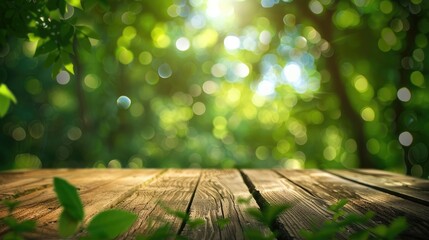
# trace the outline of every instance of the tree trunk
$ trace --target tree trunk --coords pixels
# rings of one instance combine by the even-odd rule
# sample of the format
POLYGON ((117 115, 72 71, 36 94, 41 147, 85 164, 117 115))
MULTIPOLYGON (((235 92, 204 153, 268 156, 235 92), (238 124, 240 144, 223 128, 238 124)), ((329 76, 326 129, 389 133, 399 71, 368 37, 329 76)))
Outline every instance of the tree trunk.
MULTIPOLYGON (((366 147, 366 139, 364 125, 363 121, 359 114, 355 111, 347 94, 344 82, 339 71, 339 66, 338 53, 334 52, 332 56, 325 58, 326 67, 331 75, 331 82, 334 90, 340 101, 340 107, 342 115, 342 119, 345 124, 348 125, 349 129, 352 133, 357 144, 357 154, 359 158, 359 168, 373 168, 374 165, 370 158, 370 156, 366 147)), ((331 23, 333 14, 332 10, 326 9, 325 13, 321 15, 315 15, 309 10, 306 1, 295 1, 295 2, 303 16, 310 18, 323 38, 328 41, 331 46, 334 50, 333 41, 334 25, 325 23, 331 23)))

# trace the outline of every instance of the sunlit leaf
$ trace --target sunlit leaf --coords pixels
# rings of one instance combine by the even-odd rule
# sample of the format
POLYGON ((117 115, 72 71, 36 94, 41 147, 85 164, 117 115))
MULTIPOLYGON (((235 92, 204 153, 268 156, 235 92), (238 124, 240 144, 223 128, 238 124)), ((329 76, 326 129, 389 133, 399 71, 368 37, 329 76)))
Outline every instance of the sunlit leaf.
POLYGON ((17 103, 16 97, 14 95, 5 84, 1 83, 3 84, 0 84, 0 95, 14 102, 15 103, 17 103))
POLYGON ((10 104, 10 99, 7 98, 1 95, 0 96, 0 117, 1 117, 5 116, 9 108, 10 104))
POLYGON ((113 239, 120 235, 128 230, 137 219, 137 215, 123 210, 111 209, 112 210, 107 210, 100 213, 93 217, 88 225, 87 230, 91 237, 98 239, 113 239))
POLYGON ((74 7, 81 9, 83 9, 81 4, 81 0, 65 0, 68 4, 74 7))

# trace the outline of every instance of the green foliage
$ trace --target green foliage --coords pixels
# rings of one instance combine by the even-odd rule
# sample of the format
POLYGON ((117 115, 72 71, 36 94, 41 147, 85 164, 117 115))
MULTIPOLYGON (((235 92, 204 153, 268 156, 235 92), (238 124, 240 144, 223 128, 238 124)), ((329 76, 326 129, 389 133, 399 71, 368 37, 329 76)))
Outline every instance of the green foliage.
POLYGON ((33 220, 28 220, 18 221, 12 214, 13 212, 19 204, 19 202, 15 201, 10 201, 6 200, 1 203, 4 205, 8 208, 8 215, 0 219, 0 223, 4 224, 8 229, 7 233, 4 235, 3 239, 6 240, 22 240, 24 239, 23 234, 35 231, 36 227, 36 222, 33 220))
POLYGON ((392 240, 397 239, 400 234, 407 229, 408 229, 408 225, 405 217, 398 217, 393 220, 388 226, 384 225, 379 225, 373 228, 369 229, 370 232, 376 235, 377 238, 381 239, 392 240))
MULTIPOLYGON (((0 77, 20 101, 0 122, 2 131, 0 135, 1 169, 14 168, 17 154, 22 154, 22 143, 27 147, 26 152, 39 155, 43 167, 107 167, 114 158, 124 167, 297 167, 308 168, 373 167, 401 171, 405 162, 409 173, 420 178, 429 176, 428 154, 429 116, 425 74, 429 59, 427 29, 429 3, 425 1, 328 1, 308 4, 303 1, 221 1, 221 6, 204 1, 185 1, 179 4, 173 1, 151 1, 5 0, 0 2, 0 55, 2 60, 0 77), (131 105, 126 111, 114 103, 121 94, 131 98, 131 105), (57 141, 46 141, 53 138, 52 133, 63 134, 57 141), (13 134, 17 128, 26 130, 25 135, 13 134), (68 134, 71 128, 82 134, 68 134)), ((10 102, 0 96, 0 113, 4 114, 10 102)))
POLYGON ((63 211, 60 216, 58 222, 58 230, 59 234, 63 237, 68 237, 74 235, 77 231, 80 225, 81 220, 76 220, 72 217, 65 211, 63 211))
POLYGON ((282 205, 271 205, 263 206, 265 207, 261 210, 257 208, 248 208, 246 211, 253 217, 260 222, 266 225, 267 226, 271 226, 275 223, 274 222, 279 216, 281 214, 285 211, 290 208, 290 205, 284 204, 280 204, 282 205))
POLYGON ((230 225, 231 220, 228 218, 218 218, 216 221, 216 225, 218 225, 220 229, 224 229, 229 223, 230 225))
POLYGON ((248 228, 244 230, 245 238, 249 240, 272 240, 277 239, 276 235, 273 233, 268 234, 270 235, 266 235, 266 234, 259 231, 255 229, 248 228))
MULTIPOLYGON (((257 208, 246 208, 246 212, 256 220, 263 224, 265 226, 269 228, 274 232, 268 235, 264 233, 249 228, 245 228, 244 231, 247 240, 248 239, 265 240, 276 239, 278 234, 274 229, 274 224, 275 222, 283 212, 290 208, 290 205, 284 204, 278 205, 265 205, 261 210, 257 208)), ((245 205, 249 201, 244 201, 245 205)))
POLYGON ((62 207, 64 212, 68 214, 71 218, 77 221, 82 221, 84 217, 84 212, 82 203, 76 188, 65 180, 61 178, 55 177, 54 180, 54 189, 57 195, 57 197, 62 207))
POLYGON ((246 198, 240 197, 237 199, 237 203, 239 204, 243 204, 247 205, 250 204, 250 203, 253 198, 253 197, 251 194, 250 196, 246 198))
MULTIPOLYGON (((57 195, 59 202, 63 208, 63 211, 60 216, 58 223, 58 228, 59 234, 63 237, 69 237, 75 234, 84 218, 84 210, 77 188, 62 178, 54 177, 54 189, 57 195)), ((121 210, 111 209, 110 210, 106 210, 99 213, 93 217, 86 228, 88 234, 82 238, 85 239, 90 239, 94 240, 99 239, 113 239, 128 230, 136 220, 137 216, 133 213, 121 210)))
POLYGON ((0 84, 0 117, 1 117, 5 116, 9 108, 10 104, 11 101, 15 103, 17 103, 17 101, 14 95, 13 94, 5 84, 1 83, 0 84))
POLYGON ((165 224, 158 228, 152 233, 148 235, 144 236, 143 235, 139 235, 135 238, 138 240, 161 240, 173 238, 175 235, 175 234, 171 232, 171 227, 169 224, 165 224))
POLYGON ((196 219, 190 218, 190 217, 189 213, 183 211, 175 210, 166 206, 165 204, 161 203, 160 204, 160 205, 166 212, 167 213, 173 216, 177 217, 187 224, 191 229, 195 229, 199 227, 205 223, 205 220, 201 218, 194 218, 196 219))
POLYGON ((63 209, 58 222, 58 228, 59 232, 62 237, 67 237, 71 236, 78 230, 79 224, 83 221, 84 215, 84 211, 82 203, 76 188, 65 180, 61 178, 55 177, 54 180, 54 189, 57 195, 57 197, 63 209))
MULTIPOLYGON (((309 240, 314 240, 337 239, 339 233, 344 233, 346 228, 354 226, 367 224, 375 215, 373 212, 369 211, 365 215, 349 214, 343 209, 349 200, 341 199, 337 202, 327 208, 333 213, 332 220, 325 221, 322 225, 311 230, 302 230, 300 233, 303 238, 309 240)), ((349 236, 349 239, 357 240, 376 239, 387 239, 391 240, 396 239, 399 235, 401 233, 407 229, 406 219, 402 217, 398 217, 388 226, 382 225, 378 225, 372 228, 368 228, 354 233, 349 236)))

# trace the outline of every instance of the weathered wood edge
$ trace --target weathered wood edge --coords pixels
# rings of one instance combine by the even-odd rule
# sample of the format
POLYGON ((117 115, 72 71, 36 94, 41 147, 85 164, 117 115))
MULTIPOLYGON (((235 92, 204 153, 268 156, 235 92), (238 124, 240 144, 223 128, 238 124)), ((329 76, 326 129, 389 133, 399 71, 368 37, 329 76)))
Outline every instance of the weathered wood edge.
POLYGON ((366 170, 356 169, 351 170, 323 170, 334 175, 350 181, 364 185, 371 188, 415 202, 427 206, 429 205, 429 181, 408 176, 404 175, 396 174, 384 171, 380 172, 379 176, 375 176, 374 171, 379 171, 370 169, 366 170), (413 186, 413 182, 425 185, 423 189, 418 189, 416 186, 411 192, 409 188, 413 186), (393 186, 388 186, 387 182, 393 183, 393 186))
POLYGON ((319 198, 321 202, 325 202, 326 206, 340 199, 346 199, 350 201, 344 208, 347 212, 356 214, 363 215, 369 211, 376 213, 375 217, 366 224, 360 225, 356 225, 357 229, 360 230, 380 224, 389 224, 395 217, 404 216, 413 223, 408 230, 399 236, 404 239, 422 239, 429 234, 429 220, 427 216, 429 216, 429 208, 421 206, 417 203, 368 187, 359 183, 354 182, 329 173, 324 171, 316 170, 300 170, 296 171, 284 170, 277 170, 286 178, 310 192, 314 194, 314 196, 319 198))

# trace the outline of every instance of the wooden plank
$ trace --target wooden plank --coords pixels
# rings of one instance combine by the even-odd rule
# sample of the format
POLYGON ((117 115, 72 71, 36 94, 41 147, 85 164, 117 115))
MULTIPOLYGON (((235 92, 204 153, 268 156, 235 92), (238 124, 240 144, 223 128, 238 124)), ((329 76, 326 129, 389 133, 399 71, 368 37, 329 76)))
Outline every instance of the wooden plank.
MULTIPOLYGON (((327 211, 325 201, 296 185, 271 170, 242 170, 245 177, 245 182, 254 189, 256 196, 256 200, 271 205, 289 204, 292 207, 280 215, 276 226, 282 234, 279 238, 286 239, 303 239, 299 234, 301 229, 310 229, 314 226, 322 223, 330 218, 333 215, 327 211)), ((343 234, 338 236, 339 239, 343 239, 347 236, 343 234)), ((349 228, 345 230, 353 233, 354 229, 349 228)))
POLYGON ((429 205, 429 181, 399 174, 397 174, 379 170, 367 169, 357 169, 352 171, 342 170, 329 170, 329 172, 347 179, 357 182, 388 193, 408 199, 412 201, 418 202, 427 206, 429 205))
POLYGON ((44 169, 30 170, 26 169, 28 170, 18 170, 0 171, 0 186, 9 183, 24 179, 33 178, 38 178, 46 176, 50 176, 55 173, 55 174, 59 174, 62 172, 68 172, 72 169, 44 169))
POLYGON ((3 173, 2 172, 0 176, 9 176, 13 181, 8 180, 5 184, 1 184, 0 201, 7 199, 13 199, 45 188, 52 187, 54 177, 60 177, 65 178, 69 177, 86 176, 90 175, 99 171, 108 172, 114 175, 120 173, 114 169, 61 169, 57 171, 55 170, 37 170, 25 171, 13 172, 12 171, 13 175, 3 173))
POLYGON ((340 199, 348 199, 349 203, 345 206, 345 210, 351 213, 364 214, 369 211, 375 212, 377 217, 367 225, 372 226, 382 223, 385 224, 390 223, 395 217, 404 216, 413 223, 407 231, 402 236, 406 239, 421 239, 425 236, 429 235, 429 207, 418 204, 365 186, 336 176, 329 173, 316 170, 296 170, 292 171, 288 170, 278 170, 279 173, 297 185, 309 192, 315 197, 319 198, 325 207, 335 202, 340 199))
POLYGON ((249 191, 248 187, 244 183, 239 171, 235 170, 204 170, 193 200, 190 211, 190 215, 191 219, 201 218, 205 220, 204 225, 196 229, 192 229, 189 225, 186 225, 181 235, 191 239, 245 239, 244 232, 247 229, 253 229, 266 234, 267 236, 272 233, 269 228, 264 226, 255 220, 244 211, 249 207, 258 208, 258 205, 252 197, 247 205, 237 203, 239 198, 247 199, 252 196, 249 191), (216 221, 219 219, 229 219, 230 223, 223 228, 220 228, 216 221))
POLYGON ((116 205, 115 208, 127 210, 138 214, 138 219, 131 229, 124 235, 118 239, 129 239, 134 237, 138 234, 144 235, 148 235, 152 233, 157 229, 167 223, 171 224, 170 229, 173 233, 179 233, 183 227, 183 221, 177 217, 166 213, 165 206, 171 209, 183 212, 188 212, 194 193, 199 181, 201 170, 193 169, 182 170, 174 169, 166 172, 148 184, 140 187, 131 195, 116 205))
MULTIPOLYGON (((78 171, 76 176, 69 176, 64 178, 78 188, 85 210, 85 217, 84 222, 86 222, 97 213, 104 209, 110 208, 115 205, 120 201, 132 194, 134 190, 161 172, 161 170, 115 170, 105 171, 94 170, 90 171, 78 171)), ((18 198, 22 203, 13 214, 19 219, 35 219, 38 223, 37 232, 29 235, 31 237, 58 238, 57 231, 57 220, 62 210, 56 198, 55 193, 52 188, 47 188, 18 198)), ((1 234, 6 229, 0 229, 1 234)), ((1 212, 5 212, 3 208, 1 212)))

